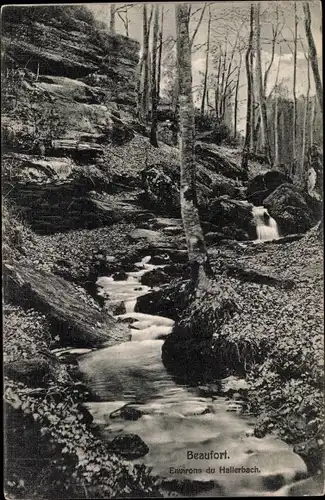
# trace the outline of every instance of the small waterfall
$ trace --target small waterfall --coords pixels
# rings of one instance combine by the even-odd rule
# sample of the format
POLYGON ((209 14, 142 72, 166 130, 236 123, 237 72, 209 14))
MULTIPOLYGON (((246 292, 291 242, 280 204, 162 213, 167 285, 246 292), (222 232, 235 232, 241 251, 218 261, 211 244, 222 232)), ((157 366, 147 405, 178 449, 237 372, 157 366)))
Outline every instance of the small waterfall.
POLYGON ((257 207, 253 207, 253 214, 256 225, 257 239, 260 240, 273 240, 279 238, 279 234, 277 224, 274 218, 271 217, 267 210, 262 206, 257 207))

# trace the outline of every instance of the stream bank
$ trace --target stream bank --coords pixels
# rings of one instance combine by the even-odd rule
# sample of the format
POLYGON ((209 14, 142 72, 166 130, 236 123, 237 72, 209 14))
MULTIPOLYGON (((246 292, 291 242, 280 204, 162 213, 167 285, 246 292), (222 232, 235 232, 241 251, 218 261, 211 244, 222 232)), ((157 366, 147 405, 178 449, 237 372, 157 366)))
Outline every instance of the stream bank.
MULTIPOLYGON (((102 402, 87 404, 97 423, 101 426, 103 439, 115 440, 128 435, 138 435, 148 447, 138 453, 145 456, 137 461, 153 467, 153 471, 161 478, 160 482, 163 492, 171 490, 180 494, 198 494, 209 491, 209 495, 223 496, 248 494, 253 497, 262 494, 288 494, 293 489, 310 487, 320 495, 320 476, 295 482, 307 475, 307 471, 289 446, 279 439, 288 428, 275 425, 277 418, 271 408, 257 421, 251 414, 260 414, 252 396, 252 386, 257 394, 259 385, 254 378, 252 367, 258 362, 261 367, 268 365, 267 353, 273 343, 256 345, 253 350, 248 337, 245 347, 247 352, 242 351, 243 341, 229 334, 221 339, 216 354, 217 334, 212 341, 207 334, 204 351, 199 349, 198 336, 202 336, 204 327, 213 326, 210 313, 208 324, 205 316, 196 317, 201 307, 211 308, 211 302, 204 298, 193 315, 193 310, 184 309, 183 318, 192 314, 189 319, 192 325, 197 321, 201 329, 192 345, 188 369, 186 363, 188 347, 184 335, 180 339, 180 351, 176 360, 181 369, 176 371, 173 365, 167 372, 161 361, 161 354, 171 338, 180 334, 176 327, 172 330, 170 320, 164 317, 169 310, 156 303, 155 315, 146 315, 145 308, 148 303, 146 286, 138 286, 136 280, 150 271, 149 257, 138 264, 143 270, 126 273, 124 281, 114 281, 113 277, 99 279, 98 284, 104 296, 113 301, 125 300, 126 313, 117 315, 121 321, 130 321, 130 341, 113 347, 93 352, 80 358, 81 370, 88 376, 88 382, 102 402), (248 456, 251 464, 256 459, 265 472, 258 479, 254 478, 235 481, 223 480, 219 467, 227 466, 214 461, 201 462, 186 462, 187 449, 198 450, 206 451, 207 438, 211 449, 227 448, 236 466, 244 467, 248 456), (224 440, 221 444, 215 436, 215 430, 220 427, 223 417, 225 425, 221 434, 224 440), (235 340, 238 354, 237 365, 235 356, 229 352, 235 340), (222 377, 234 373, 220 384, 215 378, 217 373, 222 377), (237 442, 243 442, 243 450, 239 454, 237 442), (248 380, 238 379, 240 362, 241 374, 248 380), (233 411, 243 416, 239 418, 227 413, 233 411), (201 365, 197 360, 198 353, 202 359, 201 365), (204 364, 211 369, 201 370, 204 364), (254 355, 260 347, 259 356, 254 355), (198 378, 194 377, 196 367, 198 378), (165 345, 161 339, 166 338, 165 345), (183 464, 179 469, 178 462, 183 464)), ((316 473, 320 458, 315 449, 308 455, 302 453, 308 464, 309 473, 316 473)), ((279 277, 272 284, 276 290, 288 290, 279 277)), ((263 392, 255 395, 255 401, 266 408, 267 401, 263 401, 263 392)), ((315 400, 310 399, 313 411, 317 411, 317 393, 311 388, 315 400)), ((258 254, 258 250, 249 250, 246 246, 247 260, 258 254)), ((296 438, 297 429, 291 429, 291 440, 296 438)), ((300 251, 296 244, 290 251, 300 251)), ((264 280, 267 274, 262 274, 258 276, 264 280)), ((148 295, 158 294, 158 290, 148 295)), ((243 284, 245 293, 248 287, 243 284)), ((269 253, 272 261, 272 249, 269 253)), ((253 274, 253 283, 257 277, 253 274)), ((278 391, 277 385, 273 390, 278 391)))

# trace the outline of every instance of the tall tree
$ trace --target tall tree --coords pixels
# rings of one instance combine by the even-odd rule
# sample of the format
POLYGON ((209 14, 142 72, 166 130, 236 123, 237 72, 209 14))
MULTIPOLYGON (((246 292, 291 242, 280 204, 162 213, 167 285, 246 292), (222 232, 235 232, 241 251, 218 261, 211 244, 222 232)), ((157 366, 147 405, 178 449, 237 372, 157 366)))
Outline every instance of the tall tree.
POLYGON ((308 41, 309 55, 311 66, 313 72, 316 90, 316 94, 319 102, 321 112, 323 115, 323 88, 319 70, 318 63, 317 52, 311 28, 311 16, 309 4, 308 2, 304 2, 303 7, 305 22, 304 22, 307 41, 308 41))
POLYGON ((113 2, 110 6, 110 33, 115 34, 115 26, 116 8, 116 4, 114 3, 113 2))
MULTIPOLYGON (((255 15, 253 15, 253 19, 251 23, 251 27, 250 29, 252 33, 252 47, 250 53, 249 64, 248 69, 250 72, 250 77, 251 95, 250 102, 251 106, 250 117, 250 142, 249 147, 250 151, 254 151, 255 139, 255 123, 256 107, 257 109, 255 86, 256 86, 254 68, 255 53, 254 36, 254 19, 255 15)), ((247 74, 247 68, 246 71, 247 74)))
MULTIPOLYGON (((263 85, 264 99, 267 103, 271 96, 272 92, 267 96, 268 81, 269 77, 273 64, 275 56, 275 50, 278 37, 282 30, 279 20, 279 7, 277 3, 275 7, 275 11, 276 21, 274 25, 272 22, 272 30, 271 51, 271 55, 270 60, 264 74, 263 85)), ((255 153, 257 148, 257 143, 260 131, 261 121, 261 114, 260 112, 257 118, 256 125, 254 123, 252 135, 252 149, 255 153)), ((255 105, 254 107, 254 118, 255 116, 255 105)))
POLYGON ((143 52, 141 52, 140 58, 137 69, 136 74, 136 92, 137 106, 137 110, 136 112, 137 116, 140 121, 144 121, 143 111, 142 106, 142 91, 141 86, 142 82, 143 64, 143 52))
POLYGON ((264 90, 263 79, 262 74, 261 51, 261 41, 260 32, 261 28, 260 21, 260 1, 256 5, 255 14, 256 36, 256 56, 257 74, 258 84, 257 84, 259 99, 260 107, 262 142, 262 146, 267 160, 269 164, 272 164, 270 148, 268 131, 267 114, 266 102, 264 90))
POLYGON ((180 131, 180 191, 181 211, 193 281, 198 287, 206 282, 207 275, 210 271, 207 252, 198 212, 196 190, 194 147, 195 133, 194 108, 192 90, 192 79, 191 46, 189 35, 189 14, 188 5, 177 3, 175 5, 177 40, 177 62, 179 89, 180 131))
POLYGON ((157 94, 157 46, 158 40, 159 18, 159 7, 157 3, 154 8, 154 19, 153 32, 152 55, 152 59, 151 74, 152 78, 151 83, 151 123, 150 142, 154 147, 158 147, 157 134, 157 109, 158 105, 157 94))
MULTIPOLYGON (((296 91, 297 69, 297 47, 298 29, 298 25, 297 6, 295 1, 294 4, 294 37, 293 41, 294 45, 293 56, 293 130, 292 128, 293 135, 292 144, 293 148, 292 161, 292 169, 298 170, 296 165, 297 149, 297 100, 296 91)), ((292 175, 296 172, 292 171, 292 175)))
POLYGON ((204 116, 205 107, 205 103, 207 98, 207 91, 208 93, 207 87, 208 79, 209 67, 210 45, 210 40, 211 18, 211 9, 209 5, 208 27, 207 30, 207 40, 206 53, 205 70, 203 87, 203 91, 201 105, 201 116, 204 116))
POLYGON ((316 112, 315 114, 316 100, 317 99, 316 95, 311 99, 311 103, 310 130, 310 134, 309 141, 310 147, 313 145, 314 141, 314 134, 315 122, 316 112))
POLYGON ((239 63, 237 75, 237 79, 236 84, 234 102, 234 129, 233 136, 235 140, 237 137, 237 125, 238 105, 238 99, 239 87, 241 70, 242 58, 242 54, 240 50, 239 54, 240 58, 239 63))
POLYGON ((277 168, 279 164, 279 142, 278 121, 279 116, 278 109, 278 92, 277 89, 275 93, 274 104, 274 167, 277 168))
POLYGON ((149 33, 148 28, 147 5, 143 3, 143 47, 142 62, 144 74, 143 81, 143 86, 141 98, 141 116, 144 121, 146 121, 148 116, 148 105, 149 83, 149 33))
POLYGON ((252 83, 251 53, 253 49, 254 22, 255 14, 254 12, 255 8, 254 3, 250 5, 250 26, 249 39, 247 48, 245 56, 245 61, 247 81, 247 101, 246 122, 246 126, 245 139, 243 151, 242 156, 242 168, 247 169, 248 167, 248 159, 250 150, 251 142, 251 138, 252 128, 251 124, 252 116, 252 96, 253 92, 252 83))
POLYGON ((218 124, 220 120, 220 115, 219 111, 220 107, 220 87, 221 81, 220 83, 221 68, 222 60, 221 47, 219 47, 219 51, 218 62, 216 79, 215 88, 215 108, 216 120, 218 124))
MULTIPOLYGON (((305 156, 306 152, 307 131, 308 115, 310 96, 310 63, 309 58, 305 53, 305 57, 307 62, 307 90, 305 100, 304 118, 303 125, 302 149, 301 156, 300 170, 299 172, 298 181, 301 181, 303 179, 304 175, 305 156)), ((309 125, 312 126, 312 124, 309 125)))
POLYGON ((279 125, 278 127, 279 120, 278 99, 279 95, 278 82, 280 69, 281 59, 281 49, 280 47, 280 51, 278 64, 275 84, 274 87, 275 98, 274 115, 274 166, 277 168, 280 162, 279 158, 280 154, 279 149, 279 125))
MULTIPOLYGON (((189 39, 190 52, 192 52, 194 44, 197 34, 202 22, 207 5, 206 2, 201 9, 197 9, 194 13, 191 13, 191 4, 189 4, 188 12, 187 16, 188 16, 187 22, 189 31, 189 27, 191 16, 195 14, 200 11, 200 16, 193 31, 193 35, 189 39)), ((179 89, 178 76, 175 81, 175 96, 174 119, 174 130, 173 134, 174 142, 177 142, 177 138, 179 127, 179 89)), ((177 42, 176 45, 177 47, 177 42)))
POLYGON ((163 32, 164 12, 164 7, 162 4, 161 11, 161 18, 160 23, 159 40, 158 57, 158 61, 157 88, 157 104, 159 104, 160 96, 161 73, 162 59, 163 39, 163 32))

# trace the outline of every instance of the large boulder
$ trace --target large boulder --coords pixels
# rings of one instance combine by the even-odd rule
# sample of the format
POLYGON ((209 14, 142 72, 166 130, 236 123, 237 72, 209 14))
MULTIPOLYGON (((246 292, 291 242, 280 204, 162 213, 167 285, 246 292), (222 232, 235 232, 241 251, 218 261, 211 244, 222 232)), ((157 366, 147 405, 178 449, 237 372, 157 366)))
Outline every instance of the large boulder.
MULTIPOLYGON (((182 308, 179 309, 171 335, 167 338, 162 348, 162 360, 168 371, 188 382, 203 383, 214 380, 222 375, 227 375, 228 368, 223 360, 221 351, 212 349, 213 337, 219 334, 223 325, 238 309, 238 296, 228 283, 220 280, 217 284, 213 284, 209 290, 204 291, 200 297, 194 298, 192 294, 188 295, 187 299, 182 308)), ((236 370, 234 364, 229 370, 236 370)))
POLYGON ((170 246, 170 242, 167 236, 165 236, 162 232, 158 231, 149 230, 149 229, 138 228, 129 233, 129 238, 131 242, 137 242, 141 241, 148 247, 159 247, 170 246))
POLYGON ((227 195, 234 199, 245 199, 246 195, 246 188, 242 186, 242 184, 236 180, 232 179, 220 174, 214 174, 214 180, 212 188, 213 192, 213 197, 217 197, 227 195))
POLYGON ((256 233, 255 224, 252 211, 253 206, 247 202, 239 200, 233 200, 226 196, 221 196, 212 202, 208 211, 202 213, 203 219, 209 221, 218 227, 219 231, 224 234, 226 238, 241 240, 256 239, 256 233))
POLYGON ((315 221, 312 211, 308 206, 303 196, 299 190, 291 184, 285 183, 280 186, 267 197, 264 201, 264 205, 268 210, 270 214, 276 221, 278 225, 280 234, 283 235, 299 233, 304 232, 311 228, 315 221))
POLYGON ((135 309, 135 312, 140 312, 153 315, 167 317, 176 321, 180 316, 188 303, 189 294, 192 286, 188 280, 177 282, 163 287, 159 290, 148 293, 137 298, 135 309))
POLYGON ((285 183, 292 184, 292 180, 288 176, 281 172, 276 170, 273 170, 256 176, 248 182, 247 189, 247 197, 248 201, 258 206, 263 205, 264 199, 268 197, 276 188, 285 183))
POLYGON ((139 436, 134 434, 126 434, 115 437, 112 441, 107 442, 107 447, 109 451, 113 452, 127 460, 131 460, 145 456, 149 452, 149 448, 139 436))
MULTIPOLYGON (((99 310, 92 302, 82 299, 77 289, 70 283, 63 279, 52 274, 39 271, 21 264, 10 265, 6 264, 4 268, 4 290, 7 300, 13 303, 23 304, 24 308, 32 308, 47 315, 51 326, 51 332, 59 336, 62 345, 81 347, 95 347, 113 345, 128 338, 128 332, 126 328, 115 320, 109 313, 99 310)), ((16 368, 14 373, 33 372, 33 364, 30 362, 16 368)), ((44 363, 44 374, 48 368, 44 363)))

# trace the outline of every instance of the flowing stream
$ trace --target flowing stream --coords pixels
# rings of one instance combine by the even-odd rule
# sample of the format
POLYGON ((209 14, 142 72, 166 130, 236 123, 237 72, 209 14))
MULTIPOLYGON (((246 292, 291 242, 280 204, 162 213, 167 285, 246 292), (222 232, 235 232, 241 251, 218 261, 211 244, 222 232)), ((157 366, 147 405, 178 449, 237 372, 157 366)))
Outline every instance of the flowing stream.
POLYGON ((306 475, 306 467, 302 459, 292 451, 289 446, 276 437, 270 436, 259 439, 253 435, 254 418, 242 414, 243 403, 240 388, 245 384, 245 380, 227 379, 222 383, 233 383, 237 393, 233 398, 211 394, 200 387, 188 387, 168 374, 161 360, 161 350, 165 337, 170 334, 173 324, 172 319, 134 312, 137 297, 148 292, 149 287, 141 285, 139 279, 145 273, 160 266, 151 266, 149 255, 137 264, 138 271, 129 272, 126 281, 114 281, 112 277, 103 277, 98 280, 99 293, 117 303, 123 300, 127 312, 118 316, 121 320, 130 322, 130 341, 83 355, 79 360, 80 369, 90 378, 92 388, 98 393, 103 402, 87 403, 88 408, 102 429, 104 440, 127 434, 136 434, 149 446, 149 452, 144 456, 133 461, 153 467, 154 473, 162 477, 164 492, 169 490, 190 496, 258 496, 285 494, 284 488, 297 478, 306 475), (127 420, 121 417, 113 418, 109 415, 127 404, 143 413, 137 420, 127 420))

